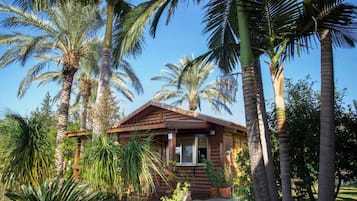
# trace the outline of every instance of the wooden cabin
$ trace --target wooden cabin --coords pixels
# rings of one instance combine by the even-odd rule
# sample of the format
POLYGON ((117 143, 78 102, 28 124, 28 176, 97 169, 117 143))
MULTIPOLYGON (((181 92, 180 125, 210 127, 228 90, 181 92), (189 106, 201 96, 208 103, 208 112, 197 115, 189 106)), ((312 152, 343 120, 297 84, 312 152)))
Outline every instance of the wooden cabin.
MULTIPOLYGON (((174 160, 176 177, 180 180, 190 182, 192 192, 209 192, 211 184, 206 173, 206 167, 204 161, 209 160, 217 167, 230 167, 234 169, 235 165, 234 160, 235 154, 241 148, 245 147, 246 141, 246 130, 244 126, 210 116, 182 109, 159 102, 153 101, 149 101, 122 120, 115 126, 108 130, 108 134, 113 135, 121 144, 130 140, 132 134, 136 132, 139 137, 145 137, 151 135, 155 135, 155 148, 167 162, 174 160)), ((77 137, 76 155, 74 163, 74 170, 78 175, 79 169, 78 164, 82 139, 88 138, 86 131, 68 132, 67 137, 77 137)), ((165 182, 158 182, 159 188, 165 188, 165 182)))

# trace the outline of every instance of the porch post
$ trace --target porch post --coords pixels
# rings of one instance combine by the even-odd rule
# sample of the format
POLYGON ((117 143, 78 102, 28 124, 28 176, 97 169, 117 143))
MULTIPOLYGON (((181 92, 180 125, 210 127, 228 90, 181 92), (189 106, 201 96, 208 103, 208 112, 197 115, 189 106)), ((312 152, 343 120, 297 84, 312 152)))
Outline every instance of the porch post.
POLYGON ((169 162, 171 161, 175 161, 175 157, 176 141, 176 132, 173 131, 168 134, 168 138, 169 154, 169 162))
POLYGON ((79 177, 80 168, 79 161, 80 163, 80 159, 81 147, 82 141, 79 136, 78 138, 76 138, 75 152, 74 157, 74 163, 72 167, 73 168, 74 180, 77 181, 79 177))

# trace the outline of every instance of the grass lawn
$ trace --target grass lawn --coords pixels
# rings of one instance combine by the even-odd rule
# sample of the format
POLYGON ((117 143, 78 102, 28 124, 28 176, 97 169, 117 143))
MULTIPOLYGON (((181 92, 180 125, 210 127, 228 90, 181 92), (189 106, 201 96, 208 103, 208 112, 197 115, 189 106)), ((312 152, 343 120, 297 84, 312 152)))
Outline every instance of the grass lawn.
POLYGON ((357 201, 357 184, 350 186, 345 186, 341 187, 341 188, 337 197, 336 201, 357 201))

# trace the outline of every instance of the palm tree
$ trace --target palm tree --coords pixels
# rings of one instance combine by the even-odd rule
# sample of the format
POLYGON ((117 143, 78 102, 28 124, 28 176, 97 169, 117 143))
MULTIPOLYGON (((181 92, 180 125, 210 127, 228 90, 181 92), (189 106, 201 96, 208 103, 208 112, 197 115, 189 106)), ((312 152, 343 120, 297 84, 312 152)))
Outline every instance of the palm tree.
MULTIPOLYGON (((285 112, 283 98, 283 64, 285 59, 284 55, 293 56, 294 45, 301 46, 300 41, 305 42, 304 45, 309 46, 306 40, 306 35, 311 34, 305 26, 298 26, 300 22, 297 17, 300 10, 299 5, 282 1, 277 1, 275 2, 262 2, 260 6, 255 4, 254 8, 261 7, 261 12, 254 12, 259 14, 259 16, 263 16, 263 18, 258 18, 261 23, 252 27, 259 29, 254 33, 264 33, 265 35, 255 34, 255 41, 262 40, 267 46, 261 46, 260 50, 271 58, 270 67, 276 100, 276 108, 278 120, 278 129, 279 133, 280 149, 281 165, 282 177, 283 199, 291 199, 289 167, 288 149, 285 128, 285 112), (299 41, 302 37, 303 40, 299 41)), ((319 23, 323 23, 327 21, 326 25, 334 24, 329 21, 320 17, 315 17, 315 22, 317 18, 319 23)), ((331 17, 332 8, 328 12, 322 9, 318 9, 323 11, 322 14, 331 17)), ((336 23, 338 27, 346 23, 346 19, 343 19, 336 23)), ((311 12, 309 21, 310 27, 311 29, 311 12)), ((347 16, 348 12, 345 12, 343 16, 347 16)), ((229 45, 225 45, 226 49, 230 47, 229 45)), ((349 13, 352 13, 350 9, 349 13)), ((217 40, 211 40, 215 42, 217 40)))
POLYGON ((304 2, 304 14, 302 23, 307 24, 306 29, 309 29, 310 34, 316 34, 317 38, 319 38, 321 49, 321 101, 320 124, 320 147, 319 170, 319 188, 318 199, 321 200, 334 200, 335 178, 335 125, 334 121, 335 117, 334 110, 334 85, 333 52, 332 45, 339 47, 354 47, 355 43, 357 40, 356 33, 357 27, 355 21, 357 16, 356 11, 357 7, 353 5, 344 3, 340 0, 334 0, 330 1, 316 1, 304 2))
POLYGON ((154 95, 154 99, 159 100, 163 100, 174 99, 173 105, 180 105, 187 101, 188 103, 189 110, 194 111, 200 108, 202 100, 205 100, 212 105, 215 111, 219 112, 222 108, 230 114, 231 112, 227 104, 231 104, 235 101, 233 95, 220 89, 218 80, 208 84, 207 80, 213 72, 214 64, 203 61, 196 63, 190 68, 185 71, 184 67, 195 59, 192 57, 183 57, 180 61, 180 65, 170 64, 166 64, 167 70, 162 70, 167 76, 157 76, 150 79, 155 80, 162 81, 166 83, 161 90, 160 90, 154 95), (179 79, 181 79, 180 87, 178 90, 179 79))
MULTIPOLYGON (((85 64, 76 78, 77 81, 75 86, 77 86, 79 91, 76 95, 74 105, 78 104, 80 99, 82 100, 81 107, 82 107, 81 114, 81 119, 80 128, 84 130, 87 128, 86 123, 88 119, 87 111, 89 106, 94 107, 96 96, 96 90, 98 87, 98 75, 96 71, 100 70, 97 65, 94 69, 90 68, 85 64)), ((128 88, 128 84, 132 85, 137 94, 143 94, 143 88, 138 78, 132 69, 130 65, 126 65, 124 69, 125 71, 116 71, 112 72, 112 78, 110 82, 110 86, 123 95, 127 99, 130 101, 134 101, 134 95, 132 91, 128 88)))
POLYGON ((17 114, 13 113, 7 113, 4 120, 0 125, 0 138, 1 142, 0 149, 0 161, 2 162, 2 166, 0 170, 1 180, 9 188, 19 188, 21 184, 30 184, 35 186, 43 182, 46 178, 51 176, 52 172, 52 159, 53 145, 51 136, 48 135, 48 131, 45 126, 45 117, 40 115, 34 115, 29 118, 24 118, 17 114))
POLYGON ((271 185, 268 181, 267 175, 264 166, 264 162, 260 137, 258 123, 259 119, 258 114, 257 92, 258 88, 255 74, 257 73, 251 43, 250 28, 248 25, 249 21, 245 6, 242 1, 238 1, 236 7, 236 14, 238 18, 238 25, 240 41, 240 58, 242 73, 244 103, 246 112, 245 111, 248 139, 248 145, 250 156, 250 162, 253 179, 253 184, 255 193, 255 199, 260 200, 271 200, 273 195, 269 187, 263 185, 271 185))
MULTIPOLYGON (((104 101, 106 97, 103 95, 108 92, 110 83, 111 75, 111 66, 113 61, 112 54, 112 41, 113 23, 115 18, 115 23, 120 24, 123 22, 123 16, 132 8, 126 1, 122 0, 106 0, 107 6, 107 14, 105 32, 102 57, 101 61, 102 61, 100 69, 99 81, 98 86, 96 100, 96 104, 95 102, 96 107, 100 108, 99 105, 104 101)), ((93 125, 93 133, 95 136, 99 136, 103 134, 102 132, 108 128, 104 128, 99 119, 99 115, 94 114, 93 125)), ((122 57, 115 57, 117 63, 121 63, 122 57)), ((102 113, 99 110, 98 113, 102 113)))
MULTIPOLYGON (((61 75, 62 83, 58 121, 58 127, 56 141, 56 153, 55 153, 57 173, 62 175, 64 168, 63 159, 64 137, 67 128, 68 112, 72 84, 74 76, 79 67, 80 60, 84 58, 90 58, 89 46, 93 43, 96 43, 97 39, 93 37, 95 32, 102 24, 96 7, 88 6, 83 6, 72 1, 70 3, 58 4, 58 8, 51 8, 45 9, 43 13, 36 13, 0 3, 0 12, 11 14, 11 16, 4 19, 3 24, 7 27, 12 28, 18 26, 25 26, 33 29, 38 30, 32 34, 15 33, 5 34, 1 35, 1 45, 10 45, 9 49, 2 55, 0 66, 3 67, 11 63, 19 61, 24 65, 30 56, 43 60, 36 64, 29 70, 25 79, 22 84, 26 86, 31 82, 34 77, 53 61, 58 64, 62 65, 61 75), (47 20, 42 18, 45 13, 47 20)), ((23 92, 18 95, 22 96, 23 92)))
MULTIPOLYGON (((104 94, 110 91, 109 86, 110 86, 111 72, 111 65, 113 64, 112 49, 112 44, 113 22, 117 25, 121 26, 123 20, 123 16, 131 9, 131 5, 124 0, 106 0, 106 14, 107 16, 106 21, 104 41, 103 45, 98 87, 95 106, 99 108, 98 106, 105 100, 104 94)), ((16 2, 25 8, 35 8, 39 10, 50 7, 54 4, 62 3, 65 0, 19 0, 16 2)), ((93 129, 93 133, 95 136, 99 136, 103 134, 102 132, 108 128, 103 128, 99 119, 98 115, 94 115, 93 129)), ((79 0, 78 3, 85 5, 98 5, 100 1, 96 0, 79 0)), ((122 63, 122 56, 128 52, 120 52, 119 54, 115 54, 115 63, 122 63)), ((121 44, 121 40, 117 40, 114 44, 121 44)), ((122 29, 116 29, 117 33, 122 29)), ((98 113, 102 113, 99 110, 98 113)))
MULTIPOLYGON (((255 49, 255 69, 251 70, 252 74, 256 76, 255 84, 256 92, 252 89, 258 103, 257 111, 259 115, 258 118, 260 123, 259 127, 261 134, 262 145, 264 162, 267 169, 267 175, 269 182, 269 191, 272 200, 278 199, 275 183, 275 178, 272 165, 270 146, 269 135, 264 135, 266 126, 263 115, 266 107, 262 107, 262 88, 260 74, 259 56, 266 53, 275 63, 271 70, 272 79, 275 87, 275 97, 282 97, 283 93, 283 76, 282 72, 278 72, 277 63, 289 44, 292 32, 285 29, 290 26, 280 26, 281 24, 292 25, 294 20, 289 17, 290 13, 300 11, 293 8, 298 8, 295 1, 285 2, 281 1, 272 2, 268 1, 264 2, 250 2, 250 4, 237 3, 230 1, 221 1, 217 2, 213 1, 208 6, 208 11, 206 17, 207 26, 205 31, 211 33, 209 41, 210 51, 202 57, 207 57, 218 61, 220 66, 227 71, 231 70, 236 62, 236 55, 240 54, 242 59, 243 54, 242 47, 244 40, 247 40, 247 36, 241 34, 242 28, 239 24, 240 17, 236 18, 239 9, 244 9, 243 11, 251 11, 249 17, 249 22, 250 26, 246 24, 252 32, 244 34, 250 34, 255 39, 251 46, 255 49), (235 41, 238 36, 241 41, 235 41)), ((282 158, 281 163, 283 196, 284 200, 291 200, 290 176, 287 144, 287 140, 281 140, 280 146, 281 156, 282 158)), ((284 113, 280 113, 280 139, 286 137, 284 126, 284 113)), ((279 98, 276 101, 276 107, 285 112, 283 99, 279 98)), ((244 69, 242 64, 242 72, 244 77, 244 69)), ((254 62, 250 57, 250 63, 254 62)), ((254 171, 253 174, 253 180, 259 178, 254 178, 254 171)), ((243 76, 243 86, 245 80, 243 76)), ((258 122, 258 120, 253 120, 254 122, 258 122)), ((247 61, 244 62, 248 65, 247 61)))

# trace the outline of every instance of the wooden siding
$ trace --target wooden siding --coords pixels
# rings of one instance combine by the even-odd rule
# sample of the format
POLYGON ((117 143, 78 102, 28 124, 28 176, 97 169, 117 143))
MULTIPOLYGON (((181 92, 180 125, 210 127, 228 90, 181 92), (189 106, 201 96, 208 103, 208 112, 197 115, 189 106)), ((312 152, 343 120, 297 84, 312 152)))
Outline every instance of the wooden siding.
POLYGON ((230 152, 225 154, 224 161, 226 167, 230 167, 232 171, 233 177, 234 177, 238 176, 239 172, 239 168, 237 162, 236 164, 236 159, 237 155, 241 149, 246 147, 246 136, 243 135, 243 133, 239 134, 230 132, 231 131, 225 131, 225 133, 223 139, 225 150, 226 151, 230 152))
POLYGON ((129 121, 125 122, 126 123, 122 125, 128 125, 132 124, 143 123, 158 122, 163 121, 167 119, 187 120, 193 119, 195 118, 178 113, 162 109, 160 108, 152 107, 149 109, 145 110, 145 114, 142 114, 138 115, 134 118, 129 121))
POLYGON ((209 144, 209 148, 208 153, 210 154, 208 159, 212 162, 214 166, 220 166, 221 160, 222 151, 221 149, 222 145, 221 140, 218 135, 213 135, 215 136, 209 136, 208 138, 209 144))

